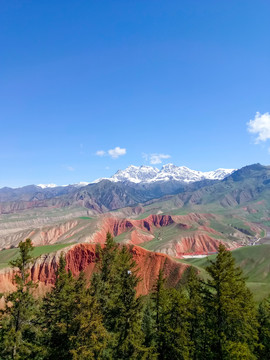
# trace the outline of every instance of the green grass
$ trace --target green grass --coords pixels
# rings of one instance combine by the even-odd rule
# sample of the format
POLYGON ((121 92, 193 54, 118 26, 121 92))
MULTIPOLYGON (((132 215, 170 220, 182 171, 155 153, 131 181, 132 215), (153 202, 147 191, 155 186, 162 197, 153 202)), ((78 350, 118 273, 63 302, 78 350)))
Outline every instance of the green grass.
MULTIPOLYGON (((32 253, 33 257, 36 258, 40 256, 41 255, 57 251, 73 244, 55 244, 53 245, 49 245, 39 246, 35 247, 32 253)), ((0 251, 0 269, 4 268, 9 266, 9 262, 16 259, 19 253, 19 249, 17 248, 13 248, 15 249, 9 249, 0 251)))
POLYGON ((123 241, 129 237, 128 234, 129 236, 129 232, 125 232, 115 237, 114 238, 115 241, 119 243, 123 242, 123 241))
POLYGON ((146 249, 152 251, 159 251, 161 247, 162 247, 170 242, 178 239, 178 240, 182 237, 189 236, 195 231, 197 230, 195 226, 193 226, 189 229, 182 229, 177 225, 179 224, 173 224, 168 226, 157 229, 154 233, 155 237, 151 240, 140 245, 141 246, 146 249))
POLYGON ((171 215, 187 215, 192 211, 185 209, 187 208, 181 208, 174 210, 170 211, 166 211, 166 214, 171 215))
POLYGON ((48 224, 49 225, 68 220, 82 217, 84 218, 88 218, 86 209, 82 207, 78 207, 70 206, 71 207, 57 208, 36 208, 29 210, 20 211, 19 213, 5 214, 1 214, 0 220, 0 224, 10 224, 24 222, 30 223, 34 220, 36 222, 40 222, 44 226, 48 224))
MULTIPOLYGON (((260 300, 264 297, 270 294, 270 244, 265 244, 261 245, 243 247, 232 251, 232 254, 235 259, 236 265, 241 267, 244 275, 247 279, 247 285, 253 293, 256 301, 260 300)), ((216 255, 212 255, 206 258, 194 259, 185 259, 181 262, 189 263, 196 267, 200 270, 205 269, 208 264, 210 259, 214 260, 216 257, 216 255)), ((202 271, 202 276, 206 275, 202 271)))
POLYGON ((229 226, 228 225, 216 220, 217 219, 212 219, 210 222, 210 227, 219 232, 223 234, 229 234, 234 230, 229 226))

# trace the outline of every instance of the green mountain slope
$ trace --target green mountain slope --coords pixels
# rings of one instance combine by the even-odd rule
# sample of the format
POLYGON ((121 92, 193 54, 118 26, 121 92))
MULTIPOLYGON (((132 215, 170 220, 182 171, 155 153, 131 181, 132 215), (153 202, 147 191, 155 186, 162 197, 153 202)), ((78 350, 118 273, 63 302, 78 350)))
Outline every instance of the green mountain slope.
MULTIPOLYGON (((247 283, 250 288, 253 292, 256 300, 259 300, 266 296, 270 294, 270 245, 264 244, 265 245, 260 245, 244 247, 232 251, 233 257, 235 258, 236 264, 242 268, 244 274, 247 279, 247 283)), ((214 259, 216 255, 213 255, 206 258, 198 259, 185 259, 184 262, 191 264, 196 267, 200 269, 205 269, 209 263, 209 260, 214 259)), ((203 276, 206 273, 203 271, 203 276)))
POLYGON ((270 215, 270 167, 258 164, 254 164, 243 168, 235 172, 223 180, 201 188, 194 191, 188 191, 180 193, 176 195, 164 197, 160 199, 153 201, 144 204, 144 210, 146 214, 159 212, 168 213, 175 215, 193 211, 195 212, 212 213, 224 215, 233 214, 248 221, 262 223, 266 225, 270 225, 269 219, 270 215))
MULTIPOLYGON (((53 244, 55 245, 51 245, 39 246, 35 247, 32 254, 35 259, 41 255, 46 254, 60 250, 66 247, 72 245, 70 244, 53 244)), ((12 248, 14 249, 9 249, 0 251, 0 269, 4 268, 9 266, 9 262, 16 259, 19 253, 19 249, 17 248, 12 248)))

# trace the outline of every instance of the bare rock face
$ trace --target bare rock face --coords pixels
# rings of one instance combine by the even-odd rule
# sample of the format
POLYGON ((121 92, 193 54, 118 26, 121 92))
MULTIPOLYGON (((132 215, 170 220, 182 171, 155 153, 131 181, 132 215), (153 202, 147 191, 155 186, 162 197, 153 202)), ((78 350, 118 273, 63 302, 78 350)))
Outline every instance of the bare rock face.
POLYGON ((174 223, 173 218, 169 215, 151 215, 146 218, 141 220, 125 219, 114 217, 107 217, 103 218, 100 224, 100 230, 95 234, 93 238, 93 242, 97 242, 102 243, 106 237, 106 233, 109 232, 113 234, 113 236, 118 236, 127 231, 132 231, 141 230, 145 232, 149 232, 149 237, 142 236, 142 240, 138 240, 139 233, 137 231, 137 236, 134 234, 131 238, 137 239, 134 244, 145 242, 147 238, 152 239, 153 238, 152 234, 155 228, 159 228, 164 226, 168 226, 174 223))
MULTIPOLYGON (((38 283, 38 287, 36 291, 36 295, 42 295, 50 290, 55 281, 61 251, 65 256, 66 260, 66 268, 71 271, 74 276, 78 276, 81 271, 85 272, 87 278, 89 279, 95 270, 98 259, 96 252, 96 245, 92 244, 77 244, 69 247, 55 253, 44 255, 35 260, 30 270, 31 278, 34 282, 38 283)), ((167 279, 169 286, 176 286, 180 280, 183 273, 188 265, 176 262, 165 254, 155 253, 145 250, 139 247, 129 247, 134 259, 138 266, 138 275, 141 279, 137 288, 137 293, 145 295, 151 291, 159 272, 162 268, 167 279)), ((0 292, 7 292, 15 290, 13 281, 14 271, 10 268, 0 270, 0 292)))
POLYGON ((32 232, 34 233, 29 236, 34 244, 42 245, 51 244, 55 243, 56 242, 61 239, 61 240, 65 240, 72 236, 74 234, 73 233, 72 229, 76 227, 78 223, 79 222, 75 220, 71 220, 61 224, 50 227, 44 228, 39 231, 34 231, 32 232))
MULTIPOLYGON (((224 240, 224 243, 228 244, 228 248, 235 248, 237 242, 225 239, 224 235, 211 227, 211 220, 218 220, 216 216, 212 214, 192 213, 184 215, 172 215, 153 214, 143 219, 123 218, 121 214, 111 213, 94 218, 86 217, 87 218, 79 217, 63 221, 50 224, 46 218, 34 219, 27 219, 25 215, 23 220, 9 221, 0 225, 0 248, 8 248, 12 246, 17 246, 20 241, 30 238, 35 246, 52 244, 57 243, 90 243, 94 244, 98 243, 103 244, 105 241, 107 232, 110 232, 116 239, 116 241, 134 245, 142 245, 147 248, 149 242, 154 241, 149 245, 149 249, 181 258, 183 254, 195 253, 206 254, 217 251, 220 242, 224 240)), ((235 237, 239 239, 238 245, 241 245, 249 235, 240 230, 234 229, 235 237)), ((254 233, 259 234, 261 230, 257 225, 245 223, 254 233)))
POLYGON ((197 254, 202 254, 214 252, 217 252, 219 245, 224 242, 218 240, 210 237, 210 236, 203 234, 199 235, 197 235, 185 237, 181 239, 181 242, 177 243, 175 249, 176 252, 178 256, 180 256, 184 254, 192 253, 197 254))
MULTIPOLYGON (((40 227, 39 221, 38 219, 36 225, 34 221, 28 220, 30 221, 12 222, 2 223, 0 227, 0 248, 8 248, 13 245, 13 246, 17 246, 20 241, 23 241, 27 238, 31 238, 33 244, 36 246, 52 244, 56 242, 63 241, 68 242, 70 237, 72 237, 78 224, 78 220, 71 220, 47 226, 40 227)), ((40 222, 42 222, 41 218, 40 222)))

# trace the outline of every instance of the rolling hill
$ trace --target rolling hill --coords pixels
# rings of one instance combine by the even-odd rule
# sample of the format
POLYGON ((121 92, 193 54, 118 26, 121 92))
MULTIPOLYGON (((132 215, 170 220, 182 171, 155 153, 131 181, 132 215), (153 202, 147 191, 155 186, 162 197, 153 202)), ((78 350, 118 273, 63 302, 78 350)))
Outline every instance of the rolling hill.
MULTIPOLYGON (((270 295, 270 244, 263 244, 261 245, 251 246, 247 247, 243 247, 232 251, 232 253, 236 263, 236 265, 241 267, 243 271, 244 276, 246 277, 248 286, 254 294, 255 298, 257 301, 269 295, 270 295)), ((206 258, 198 259, 185 259, 184 262, 188 264, 191 264, 199 269, 205 269, 208 264, 208 259, 214 259, 216 255, 212 255, 206 258)), ((205 277, 205 273, 203 270, 202 273, 205 277)))

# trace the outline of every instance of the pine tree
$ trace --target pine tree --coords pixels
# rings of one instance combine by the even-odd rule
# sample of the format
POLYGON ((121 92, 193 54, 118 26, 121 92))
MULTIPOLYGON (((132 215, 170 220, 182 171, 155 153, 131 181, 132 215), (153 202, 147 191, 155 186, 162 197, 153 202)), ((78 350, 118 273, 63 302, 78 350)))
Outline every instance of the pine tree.
POLYGON ((157 354, 155 352, 155 320, 153 314, 153 302, 150 296, 148 294, 145 299, 144 307, 143 312, 142 328, 144 335, 144 346, 149 349, 148 350, 150 355, 149 356, 151 355, 150 359, 156 359, 157 354))
POLYGON ((254 358, 254 350, 258 340, 257 331, 256 311, 251 292, 246 286, 244 277, 240 268, 235 266, 235 262, 231 253, 227 251, 224 245, 220 245, 218 254, 215 261, 211 261, 210 265, 206 269, 211 278, 207 281, 207 290, 205 294, 206 303, 206 309, 208 322, 207 326, 211 331, 210 346, 211 350, 207 355, 209 359, 218 359, 223 360, 232 359, 233 354, 244 348, 250 360, 254 358))
POLYGON ((0 336, 0 358, 3 359, 42 359, 42 347, 39 342, 38 311, 37 302, 32 295, 32 291, 36 286, 29 278, 29 267, 33 260, 31 253, 34 250, 30 239, 26 239, 26 241, 19 243, 19 257, 9 263, 17 272, 14 278, 17 289, 5 297, 5 309, 1 313, 0 336))
MULTIPOLYGON (((70 338, 72 335, 72 322, 74 318, 74 313, 76 305, 74 287, 74 280, 71 273, 66 271, 65 268, 66 263, 63 255, 61 253, 58 269, 56 275, 56 281, 52 291, 45 296, 43 303, 44 335, 45 333, 44 344, 47 350, 47 354, 46 359, 56 359, 54 358, 65 360, 72 359, 72 356, 70 352, 71 346, 70 338)), ((77 292, 76 296, 78 296, 77 292)))
POLYGON ((258 350, 258 358, 262 360, 266 360, 269 359, 270 349, 270 298, 267 298, 262 301, 259 306, 258 312, 259 332, 259 342, 260 346, 258 350))
POLYGON ((105 327, 108 331, 112 331, 115 326, 115 316, 114 311, 116 298, 115 300, 114 297, 117 297, 117 290, 119 286, 118 280, 116 274, 117 273, 116 266, 116 261, 119 251, 119 246, 114 240, 110 233, 107 233, 105 246, 103 247, 97 246, 96 253, 99 260, 97 263, 97 273, 93 274, 91 282, 91 291, 92 295, 96 298, 99 304, 103 314, 105 327))
POLYGON ((164 317, 166 312, 168 308, 168 299, 164 284, 165 282, 165 278, 162 271, 159 271, 158 277, 152 294, 153 308, 153 312, 155 323, 154 322, 155 345, 156 351, 158 355, 158 359, 162 359, 164 358, 162 354, 166 352, 166 334, 164 331, 164 325, 163 325, 165 321, 164 317))
POLYGON ((161 360, 172 359, 177 359, 181 360, 188 359, 188 327, 187 300, 181 291, 174 289, 165 289, 165 279, 162 272, 160 270, 152 296, 153 304, 153 313, 155 321, 155 326, 154 330, 155 336, 155 344, 157 356, 157 359, 161 360))
POLYGON ((103 317, 99 306, 96 300, 91 295, 89 290, 86 286, 85 275, 81 272, 79 277, 75 284, 75 295, 74 300, 77 305, 77 309, 72 322, 72 335, 70 336, 71 348, 70 352, 72 355, 73 360, 86 360, 90 359, 97 360, 103 360, 105 357, 105 350, 108 340, 108 334, 103 324, 103 317))
POLYGON ((143 345, 142 318, 142 303, 141 298, 136 296, 136 288, 139 281, 137 274, 136 264, 133 259, 130 250, 127 246, 120 246, 115 243, 111 235, 107 233, 106 245, 100 249, 98 254, 100 259, 99 266, 99 273, 94 276, 91 287, 93 296, 97 299, 103 314, 104 324, 110 335, 110 342, 108 346, 108 355, 115 359, 136 359, 146 357, 146 350, 143 345))
POLYGON ((80 273, 78 279, 74 279, 70 271, 65 270, 66 263, 63 255, 61 255, 57 272, 55 285, 50 293, 46 295, 43 302, 44 335, 44 345, 47 349, 47 353, 45 359, 50 360, 56 359, 61 360, 75 359, 78 360, 91 359, 95 360, 104 359, 103 354, 107 341, 107 333, 103 325, 101 311, 96 301, 91 295, 83 272, 80 273))
POLYGON ((136 264, 129 249, 125 246, 123 246, 120 251, 116 260, 116 275, 119 282, 119 288, 117 291, 117 295, 114 312, 116 316, 115 329, 114 327, 115 339, 114 355, 116 359, 135 359, 142 358, 146 351, 142 345, 144 338, 142 330, 142 298, 136 296, 136 288, 139 281, 136 264))
POLYGON ((187 282, 185 287, 187 291, 188 297, 187 309, 188 311, 189 333, 189 357, 194 360, 198 360, 203 358, 204 348, 205 343, 208 338, 207 330, 205 326, 206 318, 207 315, 205 311, 204 300, 203 295, 204 291, 204 287, 203 283, 194 267, 192 265, 186 269, 187 282))

